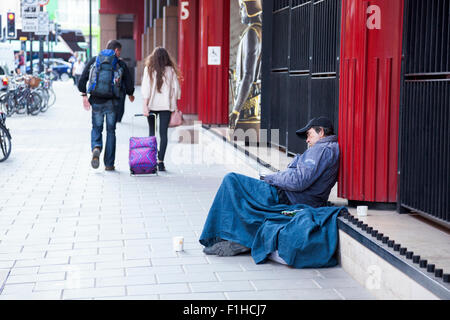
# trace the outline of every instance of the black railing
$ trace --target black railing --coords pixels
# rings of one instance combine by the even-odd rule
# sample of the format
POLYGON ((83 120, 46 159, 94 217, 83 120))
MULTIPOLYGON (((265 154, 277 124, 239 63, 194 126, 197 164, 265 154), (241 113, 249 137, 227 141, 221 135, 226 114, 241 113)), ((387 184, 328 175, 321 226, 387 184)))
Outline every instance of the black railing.
POLYGON ((417 0, 406 0, 404 12, 403 54, 400 117, 400 134, 399 155, 398 208, 400 212, 405 208, 419 213, 439 223, 450 226, 450 26, 449 22, 450 0, 435 0, 431 1, 417 0))
POLYGON ((450 79, 445 80, 406 80, 404 84, 404 106, 401 119, 402 134, 400 171, 401 205, 430 215, 444 222, 450 222, 450 83, 450 79))

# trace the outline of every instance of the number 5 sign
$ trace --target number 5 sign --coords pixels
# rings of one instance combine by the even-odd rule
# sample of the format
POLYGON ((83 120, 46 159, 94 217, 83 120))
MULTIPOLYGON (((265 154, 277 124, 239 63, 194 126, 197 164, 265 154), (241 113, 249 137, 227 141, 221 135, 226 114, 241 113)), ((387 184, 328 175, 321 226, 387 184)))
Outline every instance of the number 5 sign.
POLYGON ((188 10, 189 2, 187 1, 182 1, 181 4, 181 20, 185 20, 188 19, 189 15, 189 8, 188 10))

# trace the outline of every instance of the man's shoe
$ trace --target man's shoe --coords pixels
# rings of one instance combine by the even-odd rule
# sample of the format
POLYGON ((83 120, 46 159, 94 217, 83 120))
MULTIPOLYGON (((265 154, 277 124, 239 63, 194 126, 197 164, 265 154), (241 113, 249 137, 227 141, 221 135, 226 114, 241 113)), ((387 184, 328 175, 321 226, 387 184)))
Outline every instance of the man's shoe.
POLYGON ((105 171, 114 171, 115 169, 115 167, 113 166, 106 166, 105 169, 105 171))
POLYGON ((92 153, 92 157, 91 164, 94 169, 97 169, 99 166, 99 157, 101 152, 100 148, 94 148, 92 153))
POLYGON ((159 162, 158 165, 158 171, 166 171, 164 164, 164 162, 159 162))
POLYGON ((243 253, 249 252, 250 248, 245 247, 237 243, 229 241, 220 241, 222 242, 217 242, 217 243, 210 247, 205 247, 203 251, 205 254, 210 255, 217 255, 223 257, 230 256, 234 256, 243 253))
POLYGON ((217 255, 220 247, 221 245, 219 244, 226 241, 220 241, 209 247, 205 247, 203 250, 204 253, 208 255, 217 255))

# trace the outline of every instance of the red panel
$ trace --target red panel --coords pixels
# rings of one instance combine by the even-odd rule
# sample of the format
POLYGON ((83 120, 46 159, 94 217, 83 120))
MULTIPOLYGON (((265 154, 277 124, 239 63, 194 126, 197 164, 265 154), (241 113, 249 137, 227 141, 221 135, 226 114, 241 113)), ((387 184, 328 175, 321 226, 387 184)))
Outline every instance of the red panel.
POLYGON ((142 59, 141 54, 142 56, 142 41, 141 36, 144 31, 144 13, 145 15, 144 1, 142 0, 125 1, 121 0, 100 0, 100 5, 99 14, 134 14, 135 16, 133 35, 133 38, 136 42, 135 53, 136 51, 136 60, 140 61, 142 59))
POLYGON ((228 81, 229 55, 230 1, 220 1, 200 0, 199 23, 199 59, 198 90, 199 118, 203 123, 210 124, 224 124, 228 123, 228 81), (221 46, 221 65, 208 65, 208 46, 221 46))
POLYGON ((182 93, 178 105, 180 110, 187 114, 194 114, 198 113, 197 102, 197 83, 198 53, 198 0, 185 1, 179 3, 178 10, 179 23, 178 42, 178 62, 184 79, 181 85, 182 93), (182 13, 182 3, 187 3, 187 5, 184 5, 182 13))
POLYGON ((352 200, 382 202, 396 202, 397 177, 398 135, 400 77, 403 9, 403 0, 376 0, 372 1, 350 0, 342 0, 342 7, 340 103, 339 114, 339 138, 342 154, 338 187, 338 196, 352 200), (367 13, 368 5, 377 5, 380 9, 381 29, 369 29, 366 23, 371 13, 367 13))

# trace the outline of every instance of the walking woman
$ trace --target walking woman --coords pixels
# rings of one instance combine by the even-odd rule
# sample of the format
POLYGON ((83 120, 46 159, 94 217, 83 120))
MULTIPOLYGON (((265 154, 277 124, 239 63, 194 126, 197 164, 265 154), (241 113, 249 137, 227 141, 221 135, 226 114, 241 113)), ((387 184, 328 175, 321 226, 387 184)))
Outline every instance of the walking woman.
POLYGON ((180 74, 178 67, 170 56, 166 49, 158 47, 153 50, 150 56, 147 56, 141 86, 142 94, 144 99, 143 108, 143 114, 147 116, 149 127, 150 136, 155 136, 155 117, 150 117, 149 114, 151 112, 156 114, 159 118, 159 124, 160 144, 158 154, 158 171, 165 171, 164 159, 168 141, 168 129, 171 113, 177 109, 177 101, 180 97, 181 93, 179 82, 180 74))

